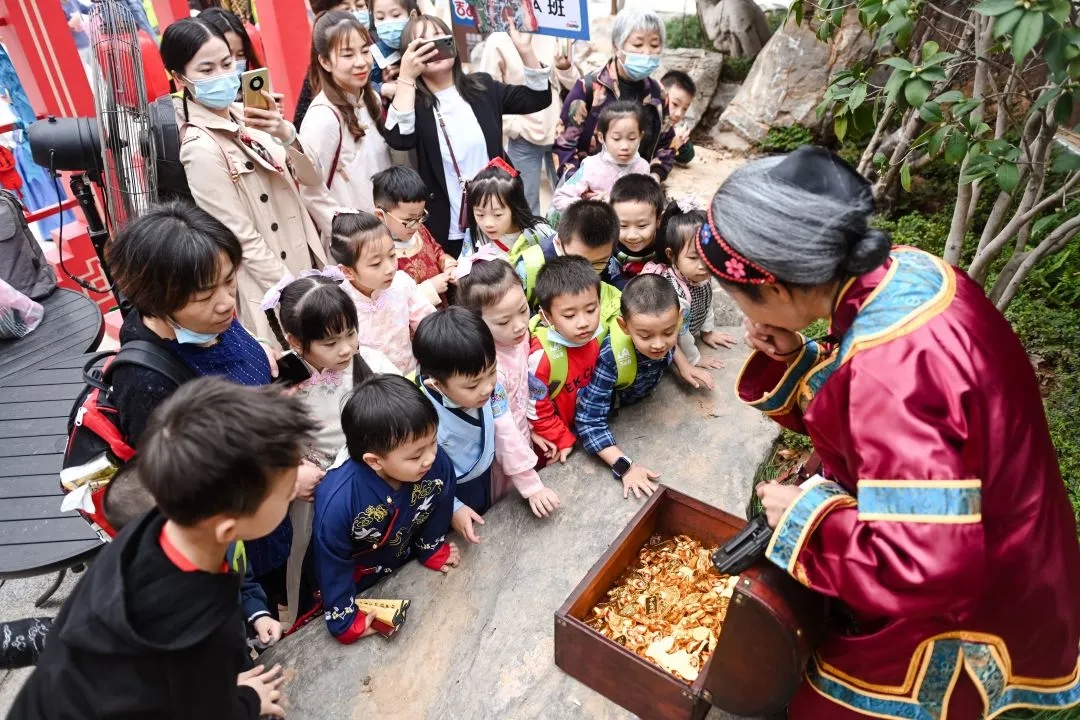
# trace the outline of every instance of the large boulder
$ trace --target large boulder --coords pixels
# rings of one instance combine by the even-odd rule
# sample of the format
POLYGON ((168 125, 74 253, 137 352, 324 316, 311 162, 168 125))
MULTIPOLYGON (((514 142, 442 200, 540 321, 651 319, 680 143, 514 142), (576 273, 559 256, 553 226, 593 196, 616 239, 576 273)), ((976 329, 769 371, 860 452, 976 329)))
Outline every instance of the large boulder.
POLYGON ((772 34, 763 10, 754 0, 696 0, 697 10, 706 35, 717 50, 730 57, 754 57, 762 50, 772 34))
POLYGON ((699 49, 680 48, 664 50, 661 66, 653 76, 660 79, 669 70, 679 70, 687 73, 693 80, 697 88, 697 94, 687 114, 687 123, 692 130, 706 113, 717 89, 724 56, 717 53, 699 49))
POLYGON ((724 111, 710 135, 719 142, 727 134, 733 134, 750 143, 756 143, 774 126, 802 125, 819 132, 828 118, 818 119, 815 110, 823 99, 830 77, 837 72, 869 57, 873 46, 872 36, 858 22, 857 9, 851 8, 829 44, 819 41, 812 26, 795 24, 793 17, 772 37, 758 56, 740 90, 724 111))

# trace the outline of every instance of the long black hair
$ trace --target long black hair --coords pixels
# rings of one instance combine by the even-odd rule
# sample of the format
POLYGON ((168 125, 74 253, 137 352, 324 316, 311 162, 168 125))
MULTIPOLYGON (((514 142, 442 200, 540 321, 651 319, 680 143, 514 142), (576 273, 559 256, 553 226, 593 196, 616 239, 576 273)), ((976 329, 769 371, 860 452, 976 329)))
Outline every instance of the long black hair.
POLYGON ((299 341, 303 351, 307 351, 312 343, 358 329, 358 317, 355 305, 340 286, 340 281, 321 276, 313 275, 295 280, 282 289, 276 314, 272 308, 265 311, 271 328, 282 347, 289 347, 287 336, 291 336, 299 341))
MULTIPOLYGON (((162 35, 160 53, 165 69, 177 75, 183 75, 186 66, 205 44, 215 38, 220 39, 228 49, 228 42, 223 31, 214 24, 199 17, 180 19, 167 27, 162 35)), ((188 90, 183 86, 182 91, 184 115, 185 122, 188 118, 188 90)), ((176 82, 170 75, 170 84, 176 89, 176 82)))
MULTIPOLYGON (((330 10, 318 16, 314 24, 312 34, 312 44, 308 79, 313 92, 322 91, 338 113, 352 137, 358 140, 364 137, 365 129, 359 122, 353 105, 348 99, 346 92, 334 82, 332 73, 323 68, 319 58, 331 61, 334 54, 348 44, 352 33, 356 33, 363 47, 374 45, 374 41, 369 32, 351 13, 337 10, 330 10)), ((362 100, 378 131, 384 133, 382 104, 370 80, 361 92, 362 100)), ((362 48, 350 48, 355 52, 360 52, 362 48)))
MULTIPOLYGON (((468 102, 478 101, 482 99, 486 88, 485 84, 475 76, 464 73, 459 47, 455 53, 452 72, 454 84, 460 95, 468 102)), ((403 54, 411 41, 420 36, 430 26, 434 26, 442 35, 453 35, 452 29, 439 17, 428 15, 418 15, 410 18, 402 33, 400 49, 403 54)), ((416 78, 416 95, 427 107, 437 107, 439 102, 422 77, 416 78)))
POLYGON ((214 7, 200 13, 199 18, 208 22, 218 28, 224 34, 231 32, 236 33, 241 41, 247 65, 248 70, 258 69, 265 66, 258 54, 243 22, 236 14, 222 8, 214 7))

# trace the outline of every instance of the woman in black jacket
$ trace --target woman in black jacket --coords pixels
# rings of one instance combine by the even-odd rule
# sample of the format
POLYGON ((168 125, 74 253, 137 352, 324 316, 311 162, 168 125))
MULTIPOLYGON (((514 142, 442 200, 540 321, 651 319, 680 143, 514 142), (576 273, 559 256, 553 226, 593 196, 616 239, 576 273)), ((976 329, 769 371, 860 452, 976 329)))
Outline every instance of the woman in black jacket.
POLYGON ((460 220, 463 184, 496 157, 504 157, 502 122, 503 114, 532 114, 550 105, 549 70, 541 65, 532 49, 532 37, 511 29, 511 37, 522 59, 525 70, 525 86, 504 85, 485 73, 464 74, 457 51, 449 58, 437 58, 437 46, 429 41, 437 36, 451 36, 451 29, 439 18, 424 15, 411 19, 402 36, 403 57, 394 100, 388 111, 386 126, 387 145, 399 150, 416 150, 419 171, 432 195, 428 203, 427 227, 448 253, 457 257, 461 249, 465 225, 460 220))

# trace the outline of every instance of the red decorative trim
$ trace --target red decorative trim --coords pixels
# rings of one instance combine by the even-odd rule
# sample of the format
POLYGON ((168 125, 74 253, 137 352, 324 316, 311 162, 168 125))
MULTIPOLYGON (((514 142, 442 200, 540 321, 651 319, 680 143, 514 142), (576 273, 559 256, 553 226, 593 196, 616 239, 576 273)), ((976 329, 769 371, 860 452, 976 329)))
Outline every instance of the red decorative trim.
MULTIPOLYGON (((183 572, 196 572, 201 570, 185 556, 181 552, 169 539, 163 524, 159 537, 159 545, 166 556, 177 568, 183 572)), ((228 563, 223 560, 221 572, 224 573, 229 571, 228 563)))
POLYGON ((751 285, 772 284, 778 282, 773 274, 739 253, 727 242, 718 231, 713 220, 712 208, 707 211, 707 221, 700 229, 696 237, 696 241, 699 255, 712 274, 723 280, 734 283, 751 285))
POLYGON ((351 644, 361 637, 367 629, 367 619, 365 614, 357 609, 354 621, 346 631, 334 638, 342 644, 351 644))
POLYGON ((450 554, 450 546, 449 542, 444 541, 440 548, 433 553, 428 559, 422 562, 424 566, 432 570, 439 571, 441 570, 450 554))

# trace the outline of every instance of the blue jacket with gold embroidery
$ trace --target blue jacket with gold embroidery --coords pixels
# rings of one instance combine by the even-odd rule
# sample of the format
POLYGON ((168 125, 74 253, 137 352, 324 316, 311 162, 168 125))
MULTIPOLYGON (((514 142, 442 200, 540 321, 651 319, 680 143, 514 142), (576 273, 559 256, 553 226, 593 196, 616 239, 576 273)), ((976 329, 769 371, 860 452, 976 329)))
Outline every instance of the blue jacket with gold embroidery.
POLYGON ((440 570, 450 551, 444 535, 449 531, 454 506, 455 470, 447 454, 439 448, 432 469, 417 483, 403 483, 396 491, 365 464, 348 459, 328 471, 316 491, 312 539, 315 568, 328 631, 343 644, 355 641, 366 629, 365 616, 356 609, 354 597, 414 558, 433 570, 440 570))

